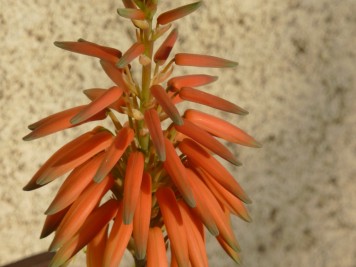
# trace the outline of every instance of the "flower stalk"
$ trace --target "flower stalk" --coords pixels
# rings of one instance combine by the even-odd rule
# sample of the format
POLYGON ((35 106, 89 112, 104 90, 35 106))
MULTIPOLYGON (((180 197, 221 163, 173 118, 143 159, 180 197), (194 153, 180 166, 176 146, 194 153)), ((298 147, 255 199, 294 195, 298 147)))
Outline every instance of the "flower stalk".
POLYGON ((215 116, 192 109, 180 112, 180 102, 192 102, 237 115, 247 115, 247 111, 233 103, 204 91, 203 86, 216 81, 217 77, 199 73, 192 73, 181 76, 173 76, 174 67, 232 68, 237 66, 237 62, 213 56, 188 53, 171 54, 178 37, 178 31, 173 28, 156 51, 155 42, 166 35, 173 22, 192 13, 202 5, 200 1, 172 9, 156 16, 158 0, 122 0, 124 7, 117 10, 118 15, 131 21, 135 28, 137 39, 128 50, 123 53, 117 49, 80 39, 76 42, 55 42, 56 47, 97 58, 103 70, 114 84, 108 88, 95 88, 84 90, 84 94, 90 99, 89 103, 54 114, 29 126, 31 132, 23 138, 28 141, 75 127, 88 122, 110 119, 114 127, 110 129, 99 126, 68 143, 53 154, 35 174, 25 187, 26 191, 37 189, 69 173, 46 212, 47 217, 41 235, 41 239, 54 232, 54 237, 49 249, 56 253, 49 267, 58 267, 68 263, 75 254, 86 247, 87 267, 118 266, 126 249, 132 254, 136 267, 168 266, 166 250, 170 246, 172 266, 208 266, 208 257, 205 250, 205 228, 214 236, 233 261, 239 262, 240 248, 230 223, 230 216, 235 215, 246 221, 252 220, 245 205, 252 201, 235 179, 215 157, 219 157, 235 165, 240 165, 238 159, 218 138, 240 145, 251 147, 261 146, 253 137, 231 123, 215 116), (126 115, 127 121, 119 121, 117 113, 126 115), (141 82, 135 80, 135 72, 140 72, 141 82), (133 62, 141 64, 139 69, 133 62), (107 201, 105 195, 111 196, 107 201))

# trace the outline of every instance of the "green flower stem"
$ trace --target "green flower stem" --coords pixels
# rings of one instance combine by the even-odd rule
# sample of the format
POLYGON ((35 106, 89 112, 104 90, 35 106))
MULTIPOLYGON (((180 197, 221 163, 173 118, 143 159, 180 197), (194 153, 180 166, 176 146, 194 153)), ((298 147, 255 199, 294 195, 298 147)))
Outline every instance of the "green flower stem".
MULTIPOLYGON (((145 111, 150 102, 150 89, 151 81, 152 63, 150 62, 149 64, 142 66, 142 77, 141 100, 141 112, 144 114, 145 111)), ((144 54, 152 61, 153 50, 153 46, 154 42, 151 38, 152 28, 152 20, 148 20, 149 28, 143 31, 143 35, 142 37, 145 48, 144 54)), ((139 137, 141 147, 143 151, 148 152, 149 136, 147 133, 146 135, 139 137)), ((142 119, 139 123, 139 128, 142 129, 144 121, 143 123, 142 119)))

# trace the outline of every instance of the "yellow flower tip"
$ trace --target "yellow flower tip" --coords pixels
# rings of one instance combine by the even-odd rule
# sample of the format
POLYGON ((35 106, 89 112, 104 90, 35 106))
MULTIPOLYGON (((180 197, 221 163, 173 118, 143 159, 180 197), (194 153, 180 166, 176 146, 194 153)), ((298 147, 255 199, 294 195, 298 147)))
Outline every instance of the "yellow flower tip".
POLYGON ((157 17, 157 23, 161 25, 164 25, 176 20, 177 20, 187 15, 188 15, 196 10, 201 6, 202 2, 200 1, 194 3, 179 7, 175 9, 165 12, 161 14, 157 17))
POLYGON ((123 55, 116 63, 116 67, 120 68, 124 68, 126 66, 132 61, 139 56, 144 53, 145 48, 144 44, 140 43, 134 43, 123 55))
POLYGON ((184 66, 206 67, 215 68, 231 68, 236 66, 239 64, 236 62, 217 57, 212 56, 195 54, 183 53, 179 53, 175 55, 175 62, 177 65, 184 66))
POLYGON ((142 10, 134 8, 118 8, 117 11, 118 14, 122 17, 135 20, 144 20, 145 18, 145 14, 142 10))

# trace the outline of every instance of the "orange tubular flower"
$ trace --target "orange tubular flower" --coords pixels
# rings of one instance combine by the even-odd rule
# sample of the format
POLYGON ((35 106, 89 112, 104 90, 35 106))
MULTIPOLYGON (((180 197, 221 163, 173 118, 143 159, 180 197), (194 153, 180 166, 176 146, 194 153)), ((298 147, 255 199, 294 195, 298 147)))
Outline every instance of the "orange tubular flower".
POLYGON ((140 194, 134 217, 133 226, 133 238, 135 242, 136 246, 136 258, 140 260, 144 260, 146 255, 147 245, 149 232, 149 228, 151 216, 152 194, 151 196, 152 186, 151 177, 148 173, 144 173, 142 178, 142 182, 140 190, 140 194))
POLYGON ((167 263, 166 253, 165 242, 162 233, 161 229, 159 227, 149 228, 148 244, 147 253, 147 267, 168 267, 168 261, 167 263))
POLYGON ((29 125, 30 133, 24 137, 25 142, 46 136, 62 130, 68 131, 87 122, 108 119, 113 128, 99 126, 77 137, 57 150, 33 176, 23 189, 27 191, 37 189, 69 173, 45 213, 46 217, 40 238, 44 238, 54 232, 54 237, 49 249, 56 252, 49 267, 66 266, 74 255, 86 246, 86 264, 90 267, 118 267, 126 249, 132 254, 136 267, 169 267, 166 251, 170 246, 171 254, 171 266, 187 267, 192 266, 209 267, 204 227, 215 237, 227 254, 236 262, 240 262, 240 248, 230 223, 230 214, 235 215, 248 222, 251 218, 245 205, 252 201, 230 172, 218 161, 217 156, 235 165, 240 165, 234 154, 217 139, 221 138, 233 143, 251 147, 261 147, 255 139, 236 126, 215 116, 191 109, 181 112, 180 102, 193 102, 237 115, 247 115, 247 111, 227 100, 193 87, 202 87, 217 80, 217 76, 189 73, 181 76, 171 75, 176 67, 185 66, 216 68, 231 68, 238 64, 233 61, 212 56, 187 53, 171 54, 179 34, 175 28, 168 34, 172 22, 189 15, 201 6, 201 1, 182 6, 157 15, 158 0, 122 0, 124 7, 117 9, 118 15, 132 23, 136 28, 136 40, 123 55, 118 49, 93 43, 82 39, 74 42, 55 42, 56 46, 65 50, 97 58, 101 67, 113 83, 107 88, 90 88, 83 91, 91 102, 56 113, 29 125), (166 35, 160 46, 156 49, 156 41, 166 35))
POLYGON ((237 63, 232 61, 216 57, 204 55, 191 54, 185 53, 180 53, 175 55, 175 62, 177 65, 186 66, 204 67, 219 68, 227 68, 234 67, 238 64, 237 63))
POLYGON ((217 80, 219 78, 216 76, 214 76, 202 74, 191 74, 189 75, 179 76, 171 78, 167 83, 167 84, 171 90, 175 91, 179 91, 181 88, 186 87, 194 87, 206 85, 211 83, 217 80))
POLYGON ((81 41, 75 42, 55 42, 54 44, 58 47, 69 51, 78 53, 95 57, 112 62, 116 62, 121 56, 121 52, 118 50, 114 50, 110 48, 108 49, 102 46, 89 42, 82 40, 81 41))
POLYGON ((196 89, 189 87, 183 87, 179 92, 179 96, 183 99, 189 101, 205 105, 224 111, 241 115, 247 115, 248 113, 247 111, 236 105, 226 100, 216 96, 196 89))
POLYGON ((261 147, 260 143, 259 143, 252 137, 237 127, 228 122, 211 115, 195 110, 190 109, 185 112, 185 118, 193 123, 211 134, 219 137, 231 142, 247 146, 254 147, 261 147))
POLYGON ((128 159, 126 168, 126 172, 124 182, 123 208, 123 220, 124 224, 131 224, 134 214, 140 193, 140 189, 141 185, 143 172, 144 168, 144 155, 140 152, 136 151, 131 153, 128 159))

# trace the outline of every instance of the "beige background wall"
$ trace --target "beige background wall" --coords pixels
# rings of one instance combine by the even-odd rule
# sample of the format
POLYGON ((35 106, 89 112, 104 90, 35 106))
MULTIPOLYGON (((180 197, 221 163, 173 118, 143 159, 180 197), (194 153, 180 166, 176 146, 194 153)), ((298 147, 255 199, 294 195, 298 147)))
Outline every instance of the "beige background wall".
MULTIPOLYGON (((250 111, 250 115, 244 118, 231 116, 227 119, 246 129, 265 145, 263 149, 255 150, 236 146, 232 147, 245 165, 232 171, 255 202, 249 207, 254 221, 250 225, 234 219, 233 223, 243 250, 244 267, 356 267, 356 142, 355 138, 356 108, 355 78, 356 8, 356 0, 234 0, 218 1, 206 0, 200 11, 178 23, 180 38, 176 51, 205 53, 237 60, 240 66, 235 70, 193 70, 199 72, 220 75, 219 81, 207 89, 233 100, 250 111)), ((119 19, 115 11, 122 3, 117 0, 75 0, 48 1, 44 0, 0 0, 0 207, 0 265, 45 249, 52 238, 38 240, 44 218, 43 213, 53 197, 59 182, 34 192, 24 192, 20 190, 49 155, 81 131, 71 130, 28 143, 20 140, 27 132, 27 125, 49 114, 86 102, 86 98, 80 93, 82 89, 111 85, 96 60, 68 53, 52 46, 55 40, 74 40, 80 37, 125 50, 130 44, 128 33, 129 22, 119 19)), ((208 250, 211 266, 233 266, 232 261, 226 258, 214 240, 209 239, 208 250)), ((162 1, 162 11, 190 1, 162 1)))

